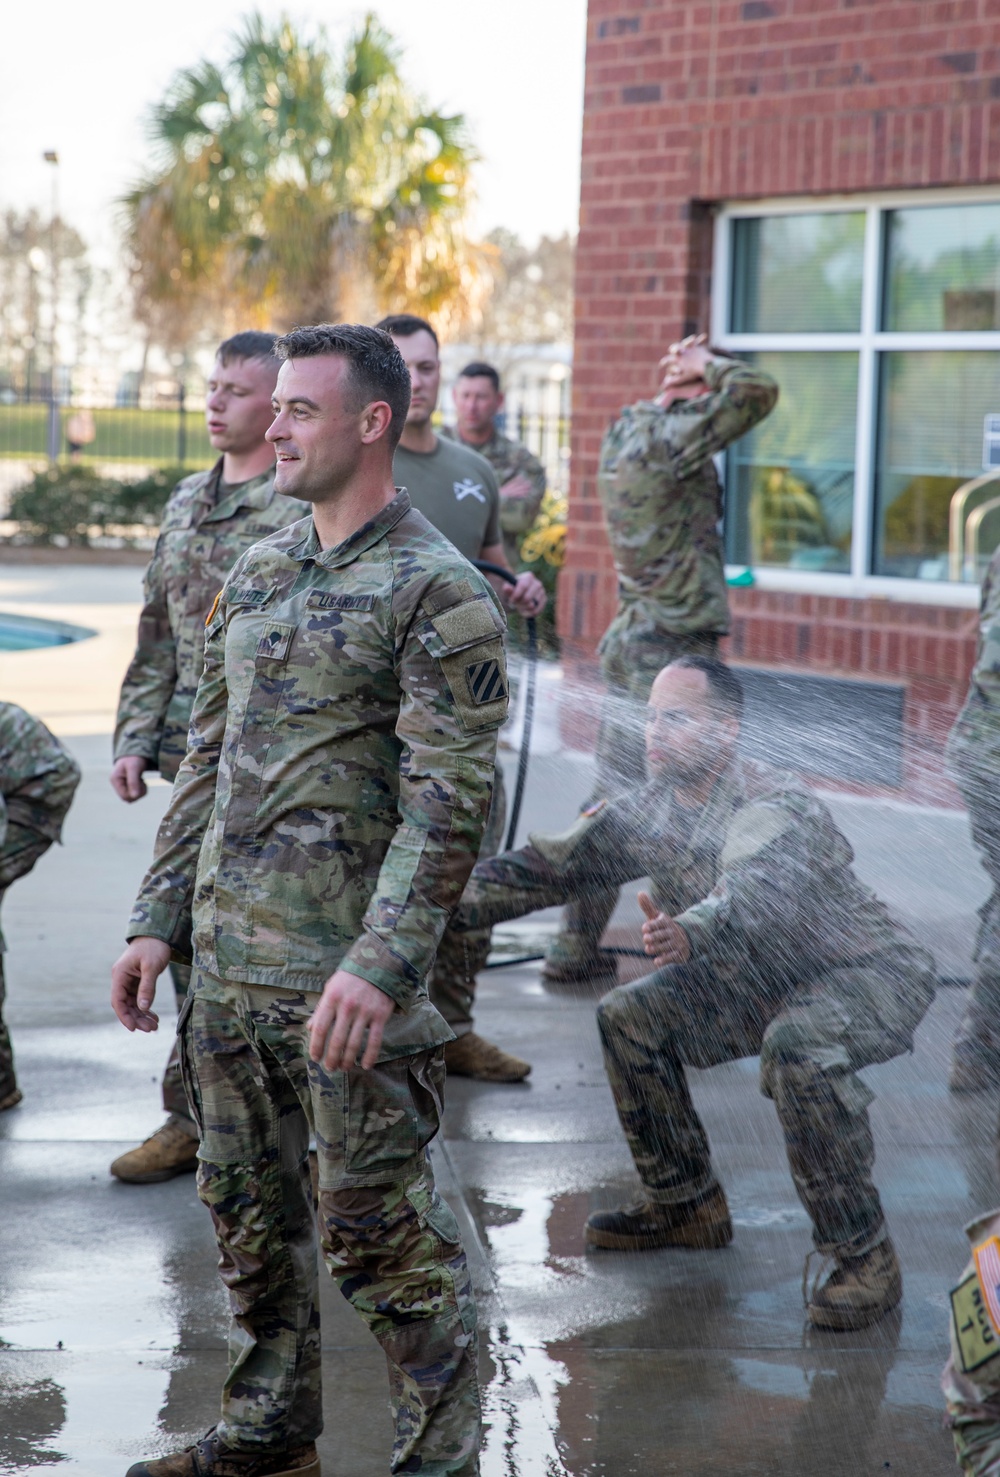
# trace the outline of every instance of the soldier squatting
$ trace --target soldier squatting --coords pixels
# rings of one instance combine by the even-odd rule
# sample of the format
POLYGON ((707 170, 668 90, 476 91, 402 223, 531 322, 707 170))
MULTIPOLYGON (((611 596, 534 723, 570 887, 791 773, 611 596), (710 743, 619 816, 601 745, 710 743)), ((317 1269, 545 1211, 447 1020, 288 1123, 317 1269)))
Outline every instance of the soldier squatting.
MULTIPOLYGON (((129 1477, 316 1477, 321 1424, 315 1248, 386 1352, 395 1425, 391 1472, 472 1477, 479 1454, 476 1312, 456 1220, 435 1189, 426 1151, 439 1126, 445 1070, 514 1081, 530 1069, 472 1031, 472 995, 492 924, 559 902, 567 909, 544 970, 553 979, 613 977, 599 943, 621 884, 649 875, 643 941, 653 972, 604 996, 597 1018, 612 1093, 643 1190, 637 1204, 591 1215, 584 1232, 591 1248, 725 1247, 733 1233, 684 1069, 759 1054, 761 1090, 775 1102, 794 1183, 832 1268, 808 1296, 808 1320, 830 1330, 866 1327, 900 1302, 903 1281, 873 1178, 874 1147, 859 1069, 907 1050, 934 993, 933 962, 853 873, 851 849, 821 802, 794 777, 739 757, 742 688, 717 655, 728 624, 714 455, 770 412, 779 392, 770 377, 690 339, 671 347, 658 397, 625 409, 602 443, 598 482, 619 578, 620 606, 601 646, 605 691, 594 798, 568 830, 497 856, 503 821, 495 742, 507 710, 503 606, 470 557, 512 566, 544 492, 544 474, 528 453, 493 430, 500 383, 490 365, 471 363, 458 381, 454 440, 432 432, 440 366, 431 325, 403 314, 375 330, 345 325, 236 336, 220 346, 208 393, 209 432, 221 460, 174 490, 148 571, 136 653, 122 688, 112 784, 126 802, 142 797, 146 769, 175 782, 113 980, 113 1006, 128 1029, 155 1030, 154 981, 169 964, 179 1004, 178 1044, 163 1079, 167 1124, 111 1171, 140 1184, 191 1170, 213 1219, 234 1322, 233 1358, 216 1426, 187 1451, 136 1463, 129 1477), (308 1151, 315 1140, 319 1208, 314 1214, 308 1151)), ((0 890, 27 871, 58 834, 80 775, 58 741, 19 709, 3 704, 0 721, 3 815, 0 890)), ((1000 886, 1000 834, 993 805, 1000 719, 997 559, 985 584, 980 658, 949 750, 994 887, 1000 886)), ((957 1048, 952 1086, 963 1091, 1000 1080, 998 892, 984 910, 973 995, 957 1048)), ((1000 1462, 1000 1378, 956 1343, 944 1381, 963 1470, 984 1477, 1000 1462)), ((19 1102, 9 1038, 0 1020, 0 1109, 19 1102)), ((537 613, 545 594, 522 574, 508 604, 537 613)), ((995 1214, 969 1230, 973 1240, 1000 1227, 995 1214)))

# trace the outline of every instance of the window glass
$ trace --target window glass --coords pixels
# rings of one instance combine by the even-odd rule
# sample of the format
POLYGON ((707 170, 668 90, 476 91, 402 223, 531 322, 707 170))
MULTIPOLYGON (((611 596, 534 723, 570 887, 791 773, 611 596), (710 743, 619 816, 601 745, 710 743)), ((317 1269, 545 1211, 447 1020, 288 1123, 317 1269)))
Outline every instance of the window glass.
POLYGON ((1000 204, 989 204, 915 208, 890 212, 888 219, 883 327, 891 331, 988 331, 1000 328, 1000 204))
POLYGON ((733 224, 733 267, 731 331, 743 333, 837 331, 858 332, 860 325, 865 218, 863 212, 823 213, 736 219, 733 224))
POLYGON ((776 378, 780 387, 779 405, 765 421, 731 449, 728 456, 726 506, 727 557, 730 563, 786 567, 800 570, 850 572, 856 430, 858 357, 855 353, 807 352, 797 353, 761 352, 747 357, 776 378))
MULTIPOLYGON (((949 576, 949 511, 954 493, 964 483, 983 474, 985 415, 1000 411, 1000 356, 990 352, 929 351, 882 354, 880 368, 880 427, 875 494, 875 573, 904 577, 946 580, 949 576)), ((1000 528, 994 515, 983 521, 982 540, 987 554, 1000 542, 1000 528)), ((1000 492, 999 482, 976 499, 981 502, 1000 492)), ((978 570, 965 570, 965 577, 977 578, 978 570)))

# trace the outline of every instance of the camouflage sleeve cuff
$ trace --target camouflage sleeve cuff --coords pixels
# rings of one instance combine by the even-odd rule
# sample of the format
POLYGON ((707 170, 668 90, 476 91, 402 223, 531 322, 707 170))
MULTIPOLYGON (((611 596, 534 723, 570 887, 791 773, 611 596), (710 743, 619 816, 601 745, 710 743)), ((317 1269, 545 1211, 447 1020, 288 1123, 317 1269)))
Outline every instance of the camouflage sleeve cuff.
POLYGON ((387 946, 386 942, 366 930, 355 942, 342 960, 339 967, 367 981, 383 991, 405 1012, 411 1006, 418 983, 411 965, 387 946))
POLYGON ((739 361, 730 359, 711 359, 706 363, 703 377, 705 382, 711 390, 717 391, 723 387, 725 381, 734 370, 744 369, 748 367, 739 361))
POLYGON ((158 756, 158 746, 155 741, 144 741, 138 738, 124 737, 115 741, 113 748, 113 761, 126 757, 139 757, 145 759, 155 768, 158 756))
POLYGON ((684 931, 688 938, 692 958, 698 958, 708 953, 715 933, 717 904, 711 899, 707 899, 696 904, 678 916, 674 920, 684 931))
POLYGON ((189 913, 179 905, 151 904, 143 904, 141 911, 134 913, 127 928, 126 937, 129 942, 138 937, 155 937, 168 944, 175 953, 186 959, 191 959, 191 921, 189 913))

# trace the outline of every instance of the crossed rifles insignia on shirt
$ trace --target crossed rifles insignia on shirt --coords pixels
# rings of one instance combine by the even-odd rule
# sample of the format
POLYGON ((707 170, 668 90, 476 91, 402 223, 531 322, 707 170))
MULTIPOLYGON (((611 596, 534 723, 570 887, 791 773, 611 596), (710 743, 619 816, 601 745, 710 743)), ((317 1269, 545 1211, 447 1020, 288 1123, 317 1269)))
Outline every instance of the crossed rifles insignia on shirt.
POLYGON ((453 490, 457 500, 461 501, 471 494, 482 503, 487 502, 481 484, 476 483, 469 478, 453 482, 453 490))

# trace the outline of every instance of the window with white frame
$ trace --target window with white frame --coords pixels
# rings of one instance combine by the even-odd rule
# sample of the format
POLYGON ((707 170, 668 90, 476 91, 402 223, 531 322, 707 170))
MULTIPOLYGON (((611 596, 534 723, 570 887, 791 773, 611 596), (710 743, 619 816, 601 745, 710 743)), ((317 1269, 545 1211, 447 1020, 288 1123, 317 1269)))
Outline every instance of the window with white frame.
POLYGON ((935 194, 890 200, 724 208, 717 226, 713 337, 716 343, 768 370, 781 384, 780 402, 772 416, 727 453, 725 543, 730 564, 867 580, 976 581, 1000 536, 1000 199, 935 194))

